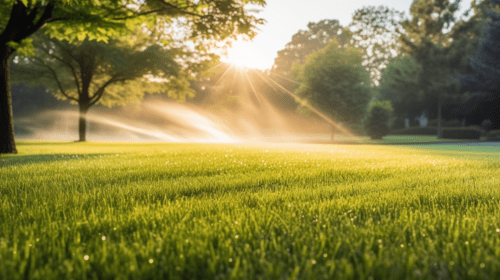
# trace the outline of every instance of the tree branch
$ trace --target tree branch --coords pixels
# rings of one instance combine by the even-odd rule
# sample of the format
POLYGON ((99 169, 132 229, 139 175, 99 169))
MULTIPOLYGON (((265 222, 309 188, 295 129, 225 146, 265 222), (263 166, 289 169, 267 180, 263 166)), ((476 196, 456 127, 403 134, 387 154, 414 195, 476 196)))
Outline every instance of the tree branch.
POLYGON ((146 15, 152 14, 165 10, 163 7, 162 9, 158 9, 136 14, 135 15, 122 17, 113 18, 113 20, 124 20, 138 17, 146 15))
POLYGON ((131 79, 127 78, 116 79, 116 75, 111 78, 98 89, 95 93, 90 99, 90 106, 92 106, 96 104, 101 98, 103 95, 105 91, 105 88, 110 85, 117 82, 130 80, 131 79))
POLYGON ((54 4, 53 2, 49 2, 45 8, 45 9, 42 15, 37 22, 27 29, 25 36, 25 38, 31 35, 40 29, 51 19, 53 10, 54 10, 54 4))
POLYGON ((49 66, 44 63, 43 60, 40 59, 36 57, 33 59, 37 60, 50 71, 56 82, 62 95, 63 95, 67 98, 74 101, 79 102, 79 100, 75 98, 68 95, 63 88, 61 83, 58 78, 56 71, 49 66))
MULTIPOLYGON (((47 55, 59 61, 64 65, 68 67, 71 71, 77 87, 77 90, 80 96, 81 92, 80 83, 75 69, 71 63, 71 62, 65 60, 55 55, 51 54, 50 53, 49 51, 44 48, 41 48, 47 55)), ((64 49, 63 47, 62 49, 64 49)))
POLYGON ((158 0, 161 4, 169 8, 177 10, 181 13, 184 14, 192 15, 193 16, 201 17, 203 16, 195 13, 194 13, 186 11, 182 8, 172 4, 164 1, 165 0, 158 0))

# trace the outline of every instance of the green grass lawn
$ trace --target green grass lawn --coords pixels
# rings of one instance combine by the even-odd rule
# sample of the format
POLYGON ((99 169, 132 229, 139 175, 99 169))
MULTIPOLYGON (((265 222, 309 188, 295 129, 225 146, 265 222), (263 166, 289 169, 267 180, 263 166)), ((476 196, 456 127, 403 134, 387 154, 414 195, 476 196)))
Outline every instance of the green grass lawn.
POLYGON ((423 147, 419 146, 346 145, 143 144, 66 143, 24 142, 18 144, 19 154, 0 156, 0 279, 319 279, 500 279, 500 148, 494 147, 477 152, 446 146, 423 147))

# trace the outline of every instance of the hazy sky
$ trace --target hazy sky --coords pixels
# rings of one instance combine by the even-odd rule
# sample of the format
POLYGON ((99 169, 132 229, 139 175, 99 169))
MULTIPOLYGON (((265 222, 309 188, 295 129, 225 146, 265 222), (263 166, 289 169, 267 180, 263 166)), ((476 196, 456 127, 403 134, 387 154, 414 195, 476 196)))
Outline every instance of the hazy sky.
MULTIPOLYGON (((271 68, 278 51, 284 48, 287 43, 290 42, 292 35, 296 33, 300 30, 306 30, 308 22, 317 22, 324 19, 338 19, 341 25, 345 26, 349 24, 355 11, 364 6, 377 6, 382 5, 402 11, 408 16, 410 6, 413 0, 351 0, 347 1, 339 0, 267 0, 267 4, 258 15, 267 21, 265 25, 261 27, 260 33, 254 38, 252 42, 237 42, 233 45, 233 49, 229 54, 229 59, 222 59, 226 61, 242 60, 239 62, 245 66, 263 69, 271 68)), ((462 9, 470 7, 471 0, 463 0, 461 5, 462 9)))

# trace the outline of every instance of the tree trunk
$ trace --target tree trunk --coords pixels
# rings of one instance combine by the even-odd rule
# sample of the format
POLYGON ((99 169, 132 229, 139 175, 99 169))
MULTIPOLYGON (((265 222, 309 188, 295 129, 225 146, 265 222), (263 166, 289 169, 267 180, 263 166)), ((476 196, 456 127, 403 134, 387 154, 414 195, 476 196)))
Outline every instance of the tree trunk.
POLYGON ((438 98, 438 121, 437 134, 437 138, 440 139, 442 138, 442 105, 441 98, 438 98))
POLYGON ((16 154, 17 152, 14 137, 14 128, 12 106, 10 79, 10 56, 8 48, 4 45, 0 47, 0 57, 1 61, 0 72, 0 153, 9 153, 16 154))
POLYGON ((88 109, 89 109, 87 105, 81 104, 79 104, 79 142, 85 142, 86 140, 86 116, 88 109))

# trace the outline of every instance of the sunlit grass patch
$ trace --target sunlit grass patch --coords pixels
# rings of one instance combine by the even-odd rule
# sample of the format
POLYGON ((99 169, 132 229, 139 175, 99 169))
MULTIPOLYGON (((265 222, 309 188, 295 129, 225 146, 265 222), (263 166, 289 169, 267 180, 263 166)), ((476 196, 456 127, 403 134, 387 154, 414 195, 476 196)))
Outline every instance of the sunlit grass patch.
POLYGON ((466 157, 474 151, 453 151, 448 147, 432 150, 410 146, 328 145, 160 144, 58 143, 26 143, 19 146, 19 155, 0 158, 0 276, 4 279, 116 278, 147 279, 163 278, 236 279, 340 279, 485 278, 496 279, 500 274, 500 192, 498 185, 500 166, 499 149, 485 151, 490 157, 466 157))

